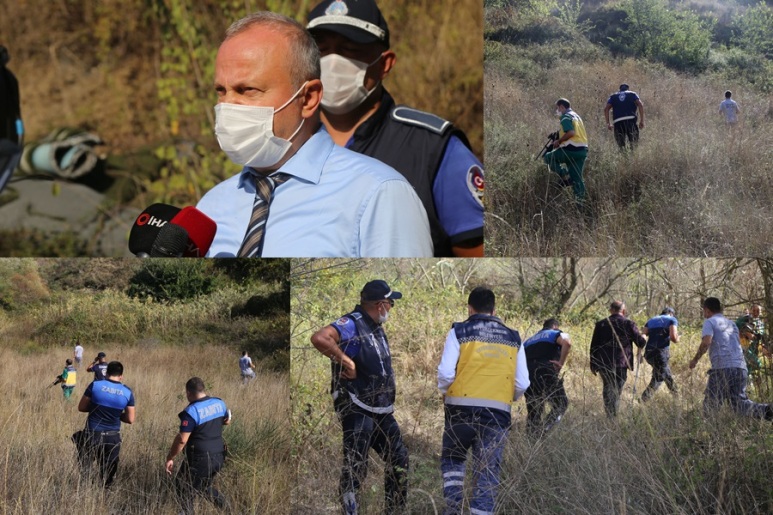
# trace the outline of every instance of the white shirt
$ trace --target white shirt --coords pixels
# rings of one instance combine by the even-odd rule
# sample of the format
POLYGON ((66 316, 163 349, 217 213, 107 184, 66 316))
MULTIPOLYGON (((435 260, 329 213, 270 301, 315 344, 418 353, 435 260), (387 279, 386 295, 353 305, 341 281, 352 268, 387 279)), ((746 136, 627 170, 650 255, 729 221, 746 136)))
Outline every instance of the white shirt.
POLYGON ((76 358, 81 359, 83 354, 84 349, 83 348, 81 345, 76 345, 74 349, 75 356, 76 358))

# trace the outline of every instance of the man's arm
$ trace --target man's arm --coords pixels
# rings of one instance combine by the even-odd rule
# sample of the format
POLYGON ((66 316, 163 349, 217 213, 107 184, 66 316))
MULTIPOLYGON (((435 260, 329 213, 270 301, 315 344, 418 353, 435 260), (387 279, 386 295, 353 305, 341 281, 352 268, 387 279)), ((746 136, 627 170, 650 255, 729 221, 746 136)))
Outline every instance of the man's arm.
POLYGON ((614 129, 613 128, 612 124, 610 122, 610 118, 609 113, 613 106, 609 103, 607 103, 604 110, 604 114, 607 127, 610 130, 614 129))
POLYGON ((338 331, 329 324, 313 334, 311 338, 311 342, 317 350, 325 356, 342 365, 341 377, 345 379, 352 379, 356 378, 356 369, 354 361, 345 354, 340 348, 338 344, 340 340, 338 331))
POLYGON ((91 411, 91 397, 84 394, 81 398, 78 405, 78 411, 87 413, 91 411))
POLYGON ((175 437, 166 458, 165 468, 168 475, 172 475, 174 467, 174 459, 182 450, 185 446, 191 433, 185 432, 180 432, 175 437))
POLYGON ((712 339, 712 335, 704 335, 702 338, 701 343, 694 358, 690 361, 689 366, 690 369, 694 369, 700 359, 708 350, 710 346, 712 339))
POLYGON ((635 99, 635 103, 638 109, 639 115, 639 127, 640 129, 644 127, 644 109, 643 104, 640 99, 635 99))
POLYGON ((553 146, 554 148, 558 148, 560 144, 570 139, 575 135, 575 131, 572 129, 573 130, 566 131, 563 136, 562 136, 554 142, 553 146))
POLYGON ((515 379, 514 401, 517 401, 524 393, 530 385, 528 370, 525 354, 525 347, 521 344, 517 355, 517 359, 515 379))
POLYGON ((678 343, 679 342, 679 338, 677 326, 674 324, 672 324, 669 329, 669 333, 670 341, 674 343, 678 343))
POLYGON ((562 332, 556 341, 557 344, 561 346, 560 356, 558 361, 552 360, 549 362, 553 364, 556 371, 560 371, 564 365, 567 357, 570 351, 572 345, 569 337, 567 333, 562 332))
POLYGON ((437 370, 438 388, 444 396, 449 388, 455 380, 456 370, 460 353, 460 346, 454 329, 452 327, 447 336, 442 357, 437 370))
POLYGON ((135 420, 135 406, 127 406, 122 413, 120 419, 123 422, 127 424, 133 424, 135 420))

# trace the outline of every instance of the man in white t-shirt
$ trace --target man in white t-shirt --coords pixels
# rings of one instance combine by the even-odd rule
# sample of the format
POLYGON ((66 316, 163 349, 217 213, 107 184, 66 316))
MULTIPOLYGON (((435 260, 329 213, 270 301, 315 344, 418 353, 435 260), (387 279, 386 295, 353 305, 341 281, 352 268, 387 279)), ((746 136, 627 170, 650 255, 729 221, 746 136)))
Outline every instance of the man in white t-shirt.
POLYGON ((242 382, 246 384, 252 379, 256 377, 255 370, 254 372, 255 367, 251 359, 248 355, 248 353, 246 350, 242 352, 242 356, 239 360, 239 365, 241 372, 242 382))
POLYGON ((79 340, 76 340, 74 351, 74 359, 75 369, 79 369, 81 364, 84 350, 82 346, 80 345, 79 340))
POLYGON ((738 121, 738 115, 740 111, 737 103, 731 98, 732 92, 728 90, 725 93, 725 100, 720 103, 719 112, 725 116, 726 123, 731 126, 734 126, 738 121))
POLYGON ((703 405, 704 413, 709 414, 716 412, 724 403, 728 403, 736 413, 754 418, 773 420, 773 405, 752 402, 747 396, 746 389, 748 373, 740 342, 739 331, 735 323, 724 316, 720 300, 713 297, 705 298, 702 306, 705 320, 703 326, 701 343, 695 356, 689 363, 689 368, 694 369, 702 356, 708 351, 711 364, 703 405))

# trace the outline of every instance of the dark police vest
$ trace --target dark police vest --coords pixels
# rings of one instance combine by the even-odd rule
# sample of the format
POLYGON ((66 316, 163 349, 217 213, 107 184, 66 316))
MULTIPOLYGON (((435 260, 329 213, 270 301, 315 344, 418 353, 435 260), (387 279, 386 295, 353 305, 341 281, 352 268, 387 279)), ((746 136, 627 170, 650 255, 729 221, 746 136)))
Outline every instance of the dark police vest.
POLYGON ((646 323, 648 338, 645 352, 648 350, 663 349, 670 346, 670 326, 676 324, 676 319, 669 315, 659 315, 652 318, 646 323))
POLYGON ((443 228, 438 218, 433 195, 433 185, 450 137, 456 135, 469 149, 470 145, 463 132, 457 129, 449 122, 437 116, 404 106, 395 106, 393 98, 385 90, 378 110, 356 129, 349 149, 374 158, 394 168, 409 181, 421 200, 428 216, 434 248, 434 256, 452 256, 452 246, 448 235, 443 228))
MULTIPOLYGON (((355 362, 357 377, 352 380, 340 378, 341 368, 340 364, 332 362, 332 381, 331 390, 335 400, 341 395, 348 395, 354 404, 368 411, 375 413, 392 413, 396 393, 396 389, 388 342, 382 327, 371 320, 366 320, 366 315, 356 310, 344 316, 353 321, 357 329, 359 344, 359 352, 351 359, 355 362)), ((342 350, 347 346, 347 341, 343 341, 338 343, 342 350)))
POLYGON ((20 102, 18 82, 12 72, 6 68, 4 64, 0 60, 0 139, 7 139, 20 146, 22 139, 22 132, 20 108, 20 102))
POLYGON ((536 365, 539 362, 546 362, 560 359, 560 354, 561 346, 556 343, 562 331, 550 329, 543 329, 526 340, 523 345, 529 370, 532 370, 532 364, 536 365))
POLYGON ((222 434, 224 419, 227 415, 227 409, 225 403, 219 398, 208 396, 190 403, 180 415, 186 414, 194 420, 195 425, 186 445, 186 452, 190 455, 204 453, 222 453, 224 449, 222 434))

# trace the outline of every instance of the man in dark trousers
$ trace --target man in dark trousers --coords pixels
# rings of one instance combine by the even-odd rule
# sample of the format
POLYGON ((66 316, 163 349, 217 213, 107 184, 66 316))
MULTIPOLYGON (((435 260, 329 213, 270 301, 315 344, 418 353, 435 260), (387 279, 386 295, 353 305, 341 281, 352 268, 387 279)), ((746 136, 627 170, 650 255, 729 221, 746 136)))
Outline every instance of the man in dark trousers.
POLYGON ((527 429, 533 434, 538 435, 549 430, 560 421, 568 406, 568 399, 563 384, 563 380, 559 375, 565 363, 571 347, 571 342, 568 334, 560 330, 558 320, 551 318, 544 322, 542 330, 526 340, 523 345, 525 349, 526 361, 529 373, 529 381, 530 385, 525 394, 527 406, 527 429), (542 418, 546 402, 551 405, 551 410, 543 424, 542 418))
POLYGON ((360 302, 353 311, 317 331, 311 338, 311 342, 322 354, 331 359, 332 376, 331 387, 335 410, 342 425, 344 461, 340 481, 340 493, 343 511, 347 515, 360 513, 358 494, 361 483, 367 475, 368 453, 371 446, 385 462, 385 505, 383 514, 404 513, 407 496, 408 451, 403 443, 400 429, 393 415, 396 390, 389 345, 383 327, 396 300, 402 298, 402 294, 391 289, 384 280, 375 280, 366 283, 360 294, 360 302))
POLYGON ((678 343, 679 337, 677 328, 678 322, 675 316, 675 310, 667 305, 661 314, 647 321, 642 331, 648 338, 644 353, 644 358, 652 368, 652 377, 649 384, 642 394, 641 400, 645 402, 651 398, 664 381, 671 392, 676 393, 677 389, 669 366, 670 356, 670 343, 678 343))
POLYGON ((227 504, 225 498, 213 485, 214 476, 222 469, 225 457, 225 447, 222 435, 223 427, 231 423, 231 415, 225 404, 221 399, 207 395, 203 380, 198 377, 192 377, 186 382, 185 391, 189 405, 179 414, 180 422, 179 432, 173 441, 166 459, 165 467, 167 474, 172 475, 174 468, 174 459, 185 447, 186 453, 185 458, 176 478, 177 493, 185 515, 194 514, 194 497, 197 493, 210 499, 218 508, 224 509, 227 504))
POLYGON ((449 122, 435 115, 397 104, 384 87, 382 82, 393 69, 398 57, 390 47, 390 28, 374 0, 323 0, 310 12, 307 27, 317 42, 321 55, 321 80, 323 84, 321 115, 325 127, 337 145, 377 159, 393 167, 412 184, 423 204, 429 219, 435 256, 483 257, 483 202, 484 178, 482 164, 474 155, 464 133, 449 122))
POLYGON ((495 295, 489 288, 475 287, 468 296, 468 320, 453 325, 447 336, 442 357, 438 367, 438 387, 444 399, 445 421, 442 444, 441 467, 446 508, 443 515, 462 514, 467 455, 471 448, 475 484, 470 502, 470 514, 494 514, 500 481, 500 466, 511 423, 512 402, 521 397, 529 385, 525 354, 518 331, 508 327, 495 314, 495 295))
POLYGON ((119 361, 113 361, 106 366, 106 379, 96 380, 88 386, 78 405, 78 411, 88 413, 86 429, 73 435, 78 451, 79 460, 82 470, 88 471, 94 459, 99 463, 100 477, 105 489, 112 485, 118 467, 121 444, 121 422, 132 425, 135 420, 135 402, 132 389, 122 384, 124 367, 119 361))
POLYGON ((625 149, 626 145, 626 140, 628 140, 632 149, 638 143, 639 137, 639 129, 644 129, 644 107, 637 93, 629 90, 628 84, 621 84, 618 92, 612 94, 609 98, 605 107, 604 112, 607 128, 614 131, 615 140, 620 149, 625 149), (612 123, 610 123, 610 110, 613 111, 613 117, 612 123))
POLYGON ((708 351, 711 364, 703 405, 704 413, 712 416, 725 404, 729 404, 732 409, 740 415, 767 420, 773 420, 773 405, 756 403, 749 399, 746 393, 748 373, 740 341, 738 326, 723 315, 723 309, 720 299, 708 296, 702 303, 704 319, 701 342, 695 356, 689 363, 689 368, 694 369, 703 355, 708 351))
POLYGON ((100 380, 104 380, 106 377, 106 373, 108 364, 106 360, 106 354, 103 352, 99 352, 97 356, 91 364, 86 368, 87 372, 94 373, 94 381, 100 380))
POLYGON ((590 365, 593 375, 600 373, 603 385, 603 398, 605 411, 608 417, 616 417, 619 404, 619 398, 627 377, 627 370, 634 370, 633 351, 633 344, 640 348, 646 346, 646 340, 642 335, 633 321, 626 318, 627 313, 625 304, 621 301, 615 300, 609 306, 610 315, 595 324, 590 347, 590 365))

